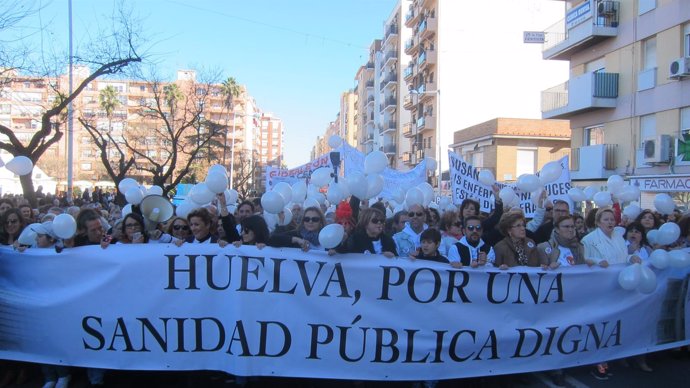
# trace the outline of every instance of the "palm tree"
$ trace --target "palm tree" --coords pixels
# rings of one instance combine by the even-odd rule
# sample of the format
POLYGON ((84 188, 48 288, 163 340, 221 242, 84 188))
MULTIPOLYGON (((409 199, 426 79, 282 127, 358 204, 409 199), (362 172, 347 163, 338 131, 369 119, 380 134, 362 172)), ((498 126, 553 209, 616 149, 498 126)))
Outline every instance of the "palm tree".
MULTIPOLYGON (((223 164, 225 167, 226 159, 225 160, 227 144, 227 131, 229 116, 230 112, 234 110, 234 98, 239 97, 241 90, 240 85, 236 81, 234 77, 229 77, 221 84, 221 94, 225 97, 224 105, 227 110, 228 114, 226 117, 226 132, 224 137, 223 154, 223 164)), ((234 145, 235 139, 233 134, 233 141, 231 155, 231 165, 234 164, 234 145)), ((231 176, 230 181, 232 184, 233 178, 233 170, 231 166, 230 172, 231 176)), ((235 123, 233 117, 233 130, 235 123)))
POLYGON ((164 86, 163 91, 165 101, 168 105, 170 109, 171 117, 174 121, 174 115, 177 102, 181 100, 184 96, 182 92, 177 84, 172 83, 164 86))
POLYGON ((104 110, 108 119, 108 132, 111 132, 112 128, 112 116, 116 107, 118 106, 120 102, 118 98, 118 93, 114 86, 109 85, 100 91, 99 96, 99 103, 100 107, 104 110))

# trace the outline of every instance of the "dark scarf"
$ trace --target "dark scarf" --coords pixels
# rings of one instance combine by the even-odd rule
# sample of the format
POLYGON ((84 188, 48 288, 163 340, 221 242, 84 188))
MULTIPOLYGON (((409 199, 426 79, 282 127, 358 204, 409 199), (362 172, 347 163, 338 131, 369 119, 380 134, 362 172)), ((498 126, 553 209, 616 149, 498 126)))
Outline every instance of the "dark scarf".
POLYGON ((570 239, 567 239, 561 236, 553 230, 553 237, 556 242, 559 246, 562 246, 570 249, 575 260, 577 263, 579 259, 579 240, 576 236, 570 239))
POLYGON ((513 245, 518 256, 517 258, 518 260, 519 265, 526 266, 528 262, 528 259, 524 251, 524 244, 525 240, 521 239, 516 241, 511 239, 511 241, 513 245))
POLYGON ((313 232, 307 231, 303 226, 300 230, 300 234, 303 239, 307 240, 311 244, 314 246, 320 246, 320 243, 318 238, 319 234, 319 232, 313 232))

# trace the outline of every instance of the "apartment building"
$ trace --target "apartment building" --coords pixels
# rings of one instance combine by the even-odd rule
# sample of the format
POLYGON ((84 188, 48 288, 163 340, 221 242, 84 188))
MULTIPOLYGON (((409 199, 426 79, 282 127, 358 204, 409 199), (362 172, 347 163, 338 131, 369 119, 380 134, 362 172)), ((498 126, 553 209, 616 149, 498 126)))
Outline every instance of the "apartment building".
MULTIPOLYGON (((74 178, 93 182, 107 178, 100 159, 100 154, 90 135, 75 119, 80 117, 90 122, 100 131, 109 131, 117 143, 125 140, 125 136, 134 139, 133 134, 137 132, 137 146, 142 155, 135 155, 138 165, 146 167, 148 158, 155 161, 164 161, 169 155, 169 140, 156 138, 154 128, 161 128, 162 120, 153 118, 144 108, 154 102, 153 83, 136 80, 97 79, 89 84, 73 103, 75 112, 74 139, 74 178), (108 116, 99 102, 99 96, 106 87, 115 88, 117 101, 112 115, 108 116)), ((193 108, 203 119, 221 126, 225 129, 214 152, 218 157, 217 163, 224 163, 229 167, 232 155, 236 162, 243 153, 253 155, 257 150, 269 160, 282 159, 282 125, 279 119, 272 116, 266 117, 267 127, 275 128, 281 135, 262 144, 261 109, 243 86, 239 95, 228 105, 220 84, 205 85, 197 81, 195 72, 191 70, 180 70, 173 82, 158 84, 159 89, 174 84, 189 97, 190 104, 197 104, 193 108), (210 90, 204 92, 203 88, 208 86, 210 90)), ((67 74, 54 78, 28 78, 15 74, 11 82, 5 85, 0 96, 0 123, 14 130, 20 141, 27 142, 40 127, 42 113, 52 106, 57 95, 56 90, 66 92, 68 85, 67 74)), ((66 180, 67 146, 67 135, 47 151, 37 164, 61 181, 66 180)), ((74 70, 75 85, 89 75, 89 68, 79 67, 74 70)), ((146 170, 139 169, 131 172, 133 177, 147 183, 146 170)), ((119 154, 115 146, 109 146, 108 151, 111 160, 116 160, 119 154)), ((66 131, 66 123, 61 128, 66 131)))
POLYGON ((466 128, 456 131, 451 149, 474 167, 491 170, 497 180, 506 182, 515 181, 521 174, 533 174, 540 170, 546 163, 562 158, 570 153, 570 128, 568 120, 550 120, 507 118, 497 118, 466 128))
POLYGON ((381 40, 377 39, 372 42, 369 51, 369 55, 367 63, 359 68, 356 74, 355 78, 357 85, 356 91, 357 95, 356 110, 356 133, 353 140, 350 144, 365 154, 374 151, 375 116, 378 116, 375 111, 379 94, 374 92, 377 88, 376 81, 376 58, 381 46, 381 40))
MULTIPOLYGON (((282 168, 286 168, 283 158, 284 153, 283 142, 284 134, 282 121, 271 113, 264 113, 259 119, 260 125, 258 149, 257 153, 262 167, 268 166, 282 168)), ((257 192, 261 193, 265 191, 265 168, 260 168, 256 170, 260 175, 259 184, 257 192)))
POLYGON ((649 208, 657 192, 668 192, 676 195, 690 190, 690 151, 685 142, 690 140, 690 3, 686 0, 565 0, 564 4, 564 18, 545 30, 546 41, 543 46, 543 59, 570 61, 570 73, 567 82, 542 91, 542 118, 570 119, 572 134, 572 177, 576 186, 603 185, 611 174, 622 175, 641 188, 641 204, 649 208))

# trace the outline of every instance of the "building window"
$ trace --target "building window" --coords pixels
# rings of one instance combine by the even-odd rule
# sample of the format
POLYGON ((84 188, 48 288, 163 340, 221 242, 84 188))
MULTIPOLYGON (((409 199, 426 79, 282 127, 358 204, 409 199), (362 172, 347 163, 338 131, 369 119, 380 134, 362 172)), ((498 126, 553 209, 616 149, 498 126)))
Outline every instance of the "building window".
POLYGON ((516 172, 516 177, 525 174, 534 174, 536 171, 536 150, 532 149, 517 149, 516 172))
POLYGON ((647 39, 643 42, 643 69, 651 69, 656 67, 657 59, 657 50, 656 37, 652 37, 647 39))
POLYGON ((85 171, 90 171, 92 168, 92 164, 90 163, 81 163, 81 169, 85 171))
POLYGON ((656 135, 656 117, 654 113, 649 115, 645 115, 640 117, 640 144, 647 139, 654 139, 656 135))
POLYGON ((689 23, 684 26, 684 56, 686 57, 690 57, 690 23, 689 23))
POLYGON ((604 144, 604 131, 603 126, 596 126, 592 127, 585 128, 584 132, 585 136, 585 145, 588 146, 595 145, 604 144))
POLYGON ((144 85, 140 85, 139 88, 140 91, 145 92, 146 90, 146 86, 144 85))

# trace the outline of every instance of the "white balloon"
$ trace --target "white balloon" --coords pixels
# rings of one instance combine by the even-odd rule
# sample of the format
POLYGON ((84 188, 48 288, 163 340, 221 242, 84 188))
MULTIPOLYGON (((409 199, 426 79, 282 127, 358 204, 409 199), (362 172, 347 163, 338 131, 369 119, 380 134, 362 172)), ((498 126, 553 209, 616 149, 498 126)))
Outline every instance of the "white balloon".
POLYGON ((526 193, 528 192, 532 192, 536 190, 541 187, 541 183, 539 179, 536 175, 532 174, 523 174, 519 176, 516 184, 517 188, 526 193))
POLYGON ((339 136, 337 135, 333 135, 329 137, 328 141, 328 145, 333 149, 340 147, 343 143, 343 139, 339 136))
POLYGON ((425 157, 424 159, 426 162, 426 170, 429 171, 435 171, 437 167, 437 161, 433 158, 429 157, 425 157))
POLYGON ((132 187, 138 187, 138 185, 137 181, 131 178, 125 178, 120 181, 118 185, 118 189, 123 195, 132 187))
POLYGON ((626 202, 637 200, 639 197, 637 191, 634 186, 627 184, 629 185, 625 185, 618 191, 617 196, 621 201, 626 202))
POLYGON ((288 183, 284 182, 279 182, 274 186, 273 191, 278 192, 282 197, 284 202, 284 206, 288 204, 288 203, 292 201, 292 188, 288 183))
POLYGON ((599 207, 603 207, 612 205, 612 200, 611 193, 607 191, 601 191, 595 194, 594 193, 593 199, 594 203, 599 207))
POLYGON ((646 237, 650 245, 655 245, 659 244, 658 238, 659 234, 659 232, 657 229, 653 229, 648 231, 646 237))
POLYGON ((615 195, 617 195, 621 189, 622 189, 625 184, 625 183, 622 177, 618 175, 611 175, 607 180, 607 191, 615 195))
MULTIPOLYGON (((507 203, 508 208, 520 208, 520 197, 517 195, 516 194, 508 204, 507 203)), ((504 203, 505 205, 505 202, 504 203)))
POLYGON ((641 209, 637 204, 629 204, 624 208, 623 213, 629 220, 635 220, 642 210, 641 209))
POLYGON ((338 181, 337 184, 339 187, 342 193, 344 199, 350 197, 351 193, 350 194, 348 179, 344 177, 338 177, 338 181))
POLYGON ((125 194, 125 198, 127 202, 133 205, 139 205, 143 199, 144 198, 144 194, 139 187, 131 187, 125 194))
POLYGON ((578 202, 585 201, 587 197, 586 197, 585 193, 580 189, 574 187, 568 190, 568 195, 573 202, 578 202))
POLYGON ((637 288, 639 292, 646 294, 653 293, 656 289, 657 285, 657 281, 655 273, 651 269, 646 266, 642 265, 640 268, 640 280, 639 284, 637 288))
POLYGON ((394 214, 391 208, 387 207, 386 210, 386 219, 390 219, 393 218, 394 214))
POLYGON ((54 217, 52 226, 53 231, 57 237, 64 239, 68 239, 74 236, 76 232, 77 227, 75 219, 71 215, 67 214, 61 214, 54 217))
POLYGON ((178 216, 183 218, 187 218, 188 214, 194 210, 200 207, 199 204, 196 203, 190 200, 186 200, 176 207, 175 214, 178 216))
POLYGON ((640 282, 641 273, 640 264, 635 263, 626 267, 620 271, 618 279, 619 285, 624 289, 629 291, 635 289, 639 286, 640 282))
POLYGON ((213 164, 215 165, 210 166, 208 170, 207 175, 214 173, 221 173, 227 177, 228 176, 228 172, 226 168, 222 165, 218 164, 213 164))
POLYGON ((366 198, 369 199, 373 198, 379 195, 383 189, 384 184, 385 182, 383 177, 379 174, 371 174, 367 176, 367 193, 366 198))
POLYGON ((132 205, 130 204, 126 204, 122 209, 121 213, 123 217, 131 213, 132 213, 132 205))
POLYGON ((443 209, 445 210, 448 206, 448 205, 452 204, 452 201, 450 197, 446 196, 442 196, 439 201, 439 208, 443 209))
POLYGON ((665 215, 673 213, 675 207, 675 203, 669 195, 665 193, 660 193, 655 196, 654 203, 656 210, 665 215))
POLYGON ((189 198, 197 204, 200 205, 204 205, 212 201, 215 195, 208 187, 203 181, 202 183, 198 183, 192 187, 189 194, 189 198))
POLYGON ((421 182, 417 187, 422 191, 423 197, 422 206, 425 207, 429 206, 429 205, 432 201, 434 197, 434 191, 432 186, 427 182, 421 182))
POLYGON ((5 166, 7 169, 17 175, 21 176, 30 174, 33 168, 33 163, 28 157, 24 156, 16 156, 8 162, 5 166))
POLYGON ((334 183, 336 182, 331 182, 328 187, 327 198, 327 200, 331 203, 338 203, 345 198, 342 192, 340 185, 336 184, 334 183))
POLYGON ((592 200, 594 196, 599 190, 597 187, 593 186, 588 186, 583 191, 586 197, 586 200, 592 200))
POLYGON ((393 194, 393 200, 398 203, 402 203, 405 199, 405 191, 402 187, 398 186, 396 186, 393 191, 392 196, 393 194))
POLYGON ((147 195, 158 195, 162 196, 163 194, 163 188, 159 186, 151 186, 151 187, 147 189, 147 195))
POLYGON ((367 177, 360 173, 354 173, 348 176, 348 180, 349 190, 351 194, 360 199, 366 199, 368 187, 367 177))
POLYGON ((406 195, 405 202, 408 208, 413 206, 414 205, 418 205, 422 206, 423 201, 424 199, 424 195, 422 191, 418 188, 417 187, 413 187, 408 190, 406 195))
POLYGON ((340 244, 343 238, 344 234, 344 229, 342 225, 337 223, 334 223, 324 226, 319 233, 318 239, 320 244, 323 248, 329 249, 334 248, 340 244))
POLYGON ((559 161, 553 161, 548 163, 543 166, 539 176, 541 181, 545 184, 551 183, 555 181, 560 178, 563 169, 559 161))
POLYGON ((312 172, 310 180, 310 183, 320 188, 327 185, 332 179, 333 169, 330 167, 321 167, 312 172))
POLYGON ((307 197, 303 204, 303 208, 305 209, 311 207, 315 207, 320 209, 320 203, 316 199, 312 197, 307 197))
POLYGON ((292 202, 297 203, 302 203, 306 199, 307 189, 306 181, 302 180, 295 182, 292 186, 292 202))
POLYGON ((236 190, 232 189, 228 189, 224 191, 225 201, 227 205, 231 205, 236 203, 238 199, 239 195, 239 194, 236 190))
POLYGON ((223 193, 228 187, 228 179, 226 175, 218 171, 210 172, 210 170, 205 180, 206 185, 211 192, 215 194, 223 193))
POLYGON ((664 269, 668 267, 670 263, 670 257, 668 254, 668 252, 663 249, 656 249, 649 255, 649 260, 653 266, 659 269, 664 269))
POLYGON ((278 223, 282 226, 288 225, 292 220, 293 216, 293 214, 290 208, 288 207, 284 207, 283 210, 284 218, 282 222, 280 222, 278 223))
POLYGON ((624 236, 626 231, 624 227, 620 226, 616 226, 615 225, 614 230, 615 235, 622 236, 620 237, 624 236))
POLYGON ((671 250, 669 253, 669 266, 673 268, 684 268, 690 266, 690 253, 680 249, 675 250, 671 250))
POLYGON ((275 191, 270 191, 263 194, 261 198, 261 204, 263 209, 267 212, 272 214, 276 214, 283 210, 284 205, 285 205, 283 196, 279 193, 275 191))
POLYGON ((484 169, 479 172, 478 179, 481 183, 488 186, 492 186, 496 181, 495 177, 491 171, 487 169, 484 169))
POLYGON ((369 153, 365 158, 364 167, 364 171, 366 175, 373 174, 379 174, 384 171, 388 164, 388 159, 385 153, 377 150, 369 153))
POLYGON ((667 222, 662 225, 659 229, 657 240, 660 245, 668 245, 672 244, 677 241, 681 233, 680 228, 677 223, 671 222, 667 222))
POLYGON ((27 225, 22 231, 17 239, 18 243, 22 245, 33 246, 36 244, 36 240, 38 235, 33 229, 40 225, 40 223, 34 223, 27 225))
POLYGON ((499 191, 499 198, 502 200, 505 205, 509 205, 513 203, 514 200, 517 196, 514 190, 510 187, 506 186, 499 191))

